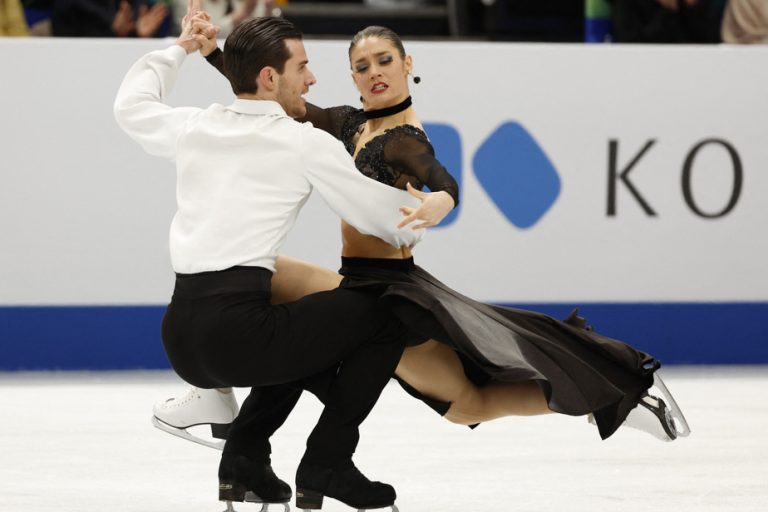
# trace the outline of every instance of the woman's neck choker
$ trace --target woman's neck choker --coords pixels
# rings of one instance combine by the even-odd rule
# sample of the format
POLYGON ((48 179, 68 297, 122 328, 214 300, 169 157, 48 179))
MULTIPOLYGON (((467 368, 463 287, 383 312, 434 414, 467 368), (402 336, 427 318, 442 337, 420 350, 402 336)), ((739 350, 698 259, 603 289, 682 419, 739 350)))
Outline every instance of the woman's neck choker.
POLYGON ((409 96, 400 103, 392 106, 381 109, 362 111, 367 120, 376 119, 389 116, 404 111, 412 105, 412 101, 411 96, 409 96))

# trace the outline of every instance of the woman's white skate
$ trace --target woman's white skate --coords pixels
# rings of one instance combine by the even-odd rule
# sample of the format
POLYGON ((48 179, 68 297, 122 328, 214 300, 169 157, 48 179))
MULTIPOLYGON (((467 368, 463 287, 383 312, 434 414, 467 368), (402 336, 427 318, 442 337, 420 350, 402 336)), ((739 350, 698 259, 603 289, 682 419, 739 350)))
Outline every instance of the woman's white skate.
POLYGON ((690 428, 681 410, 657 371, 654 375, 654 384, 641 398, 636 408, 631 411, 625 420, 624 425, 648 432, 663 441, 672 441, 680 437, 687 437, 690 433, 690 428))
POLYGON ((669 409, 673 424, 676 437, 687 437, 691 431, 689 425, 684 416, 682 411, 663 381, 657 370, 654 376, 654 386, 659 390, 664 401, 669 409))
POLYGON ((185 396, 171 398, 155 404, 153 410, 152 424, 157 428, 178 437, 218 450, 222 450, 224 445, 229 426, 238 413, 239 408, 233 392, 222 392, 215 389, 206 390, 193 387, 185 396), (187 429, 203 425, 210 425, 213 439, 206 439, 190 433, 187 429))
MULTIPOLYGON (((644 431, 665 442, 669 442, 681 437, 689 436, 691 430, 680 408, 676 402, 657 371, 654 375, 654 385, 644 393, 637 405, 629 414, 622 425, 644 431)), ((588 414, 589 423, 596 425, 593 414, 588 414)))

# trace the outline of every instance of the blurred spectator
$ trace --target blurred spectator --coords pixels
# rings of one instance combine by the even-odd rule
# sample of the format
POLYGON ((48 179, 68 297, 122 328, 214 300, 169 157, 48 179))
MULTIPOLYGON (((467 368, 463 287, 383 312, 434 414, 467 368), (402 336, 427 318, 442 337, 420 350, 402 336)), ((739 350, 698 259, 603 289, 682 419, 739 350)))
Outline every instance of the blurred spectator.
POLYGON ((427 5, 438 5, 445 4, 445 0, 363 0, 363 4, 377 8, 393 8, 391 9, 402 8, 417 7, 427 5))
POLYGON ((722 26, 722 42, 731 43, 752 44, 757 43, 768 44, 768 0, 728 0, 722 26))
POLYGON ((28 29, 21 4, 19 0, 0 0, 0 36, 24 36, 28 35, 28 29))
POLYGON ((611 12, 611 6, 608 0, 585 0, 584 19, 585 17, 584 32, 584 41, 590 43, 600 43, 612 41, 611 12))
POLYGON ((170 23, 170 8, 162 1, 148 3, 141 0, 136 0, 132 3, 126 0, 55 0, 52 16, 52 28, 54 36, 69 37, 161 37, 168 34, 170 23))
MULTIPOLYGON (((272 16, 276 1, 271 0, 204 0, 203 9, 211 15, 211 24, 221 27, 218 37, 226 38, 236 26, 246 19, 253 17, 272 16)), ((187 8, 187 0, 173 0, 173 35, 179 35, 182 20, 187 8)))
POLYGON ((584 41, 584 18, 585 6, 584 1, 566 0, 482 0, 479 4, 483 7, 484 35, 492 40, 576 42, 584 41))
POLYGON ((54 0, 21 0, 29 30, 30 35, 35 36, 52 36, 51 19, 51 15, 53 8, 54 0))
POLYGON ((725 0, 612 0, 613 24, 613 37, 615 42, 637 43, 720 43, 720 29, 725 0))

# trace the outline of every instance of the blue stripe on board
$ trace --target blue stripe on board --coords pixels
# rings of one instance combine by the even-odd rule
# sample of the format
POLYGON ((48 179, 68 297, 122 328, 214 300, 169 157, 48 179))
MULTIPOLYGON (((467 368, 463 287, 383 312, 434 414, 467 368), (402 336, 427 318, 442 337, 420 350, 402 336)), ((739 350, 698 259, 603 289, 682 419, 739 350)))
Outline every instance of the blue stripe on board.
MULTIPOLYGON (((86 370, 155 369, 168 367, 160 339, 160 324, 164 310, 162 306, 48 306, 44 307, 0 307, 0 370, 86 370)), ((654 355, 666 364, 768 364, 768 303, 648 303, 618 304, 593 303, 580 306, 579 311, 598 332, 627 342, 654 355)), ((517 304, 513 307, 540 311, 558 318, 566 317, 573 306, 562 304, 517 304)))
POLYGON ((49 307, 0 307, 0 370, 100 370, 169 368, 161 343, 160 326, 165 307, 160 306, 53 306, 49 307))

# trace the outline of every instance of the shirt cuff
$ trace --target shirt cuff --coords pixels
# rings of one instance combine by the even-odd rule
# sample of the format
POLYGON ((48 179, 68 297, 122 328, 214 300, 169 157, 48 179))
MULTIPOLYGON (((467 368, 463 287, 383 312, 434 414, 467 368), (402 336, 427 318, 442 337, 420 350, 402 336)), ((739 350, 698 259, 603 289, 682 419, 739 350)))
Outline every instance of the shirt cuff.
POLYGON ((176 44, 173 45, 165 51, 175 60, 180 64, 184 61, 187 55, 186 50, 182 47, 176 44))

